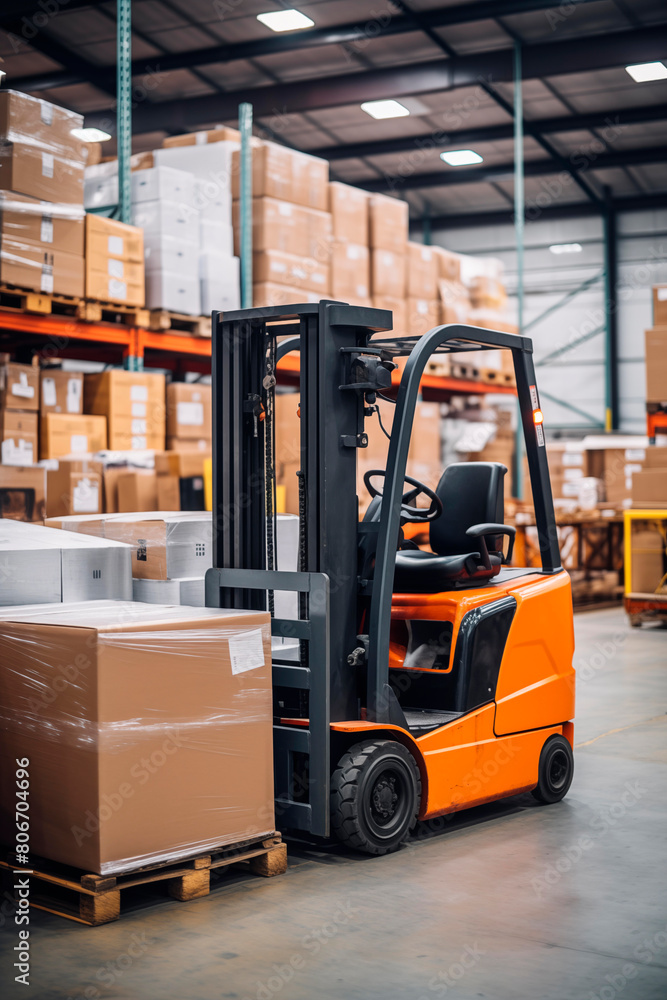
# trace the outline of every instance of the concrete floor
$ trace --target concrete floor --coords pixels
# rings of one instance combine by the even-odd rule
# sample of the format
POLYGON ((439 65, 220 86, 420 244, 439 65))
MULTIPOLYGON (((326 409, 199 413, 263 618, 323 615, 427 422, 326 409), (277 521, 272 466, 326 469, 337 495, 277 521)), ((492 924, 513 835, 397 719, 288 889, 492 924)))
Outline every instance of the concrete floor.
POLYGON ((419 1000, 486 998, 497 1000, 663 1000, 667 997, 667 633, 652 626, 630 630, 620 609, 576 616, 578 682, 576 775, 569 796, 559 805, 541 808, 527 795, 470 811, 422 830, 398 853, 378 860, 354 857, 339 851, 292 850, 289 873, 277 879, 227 877, 211 896, 189 903, 161 902, 124 914, 118 922, 91 930, 35 910, 31 924, 32 977, 30 989, 13 986, 11 964, 17 929, 5 920, 0 972, 5 997, 28 996, 42 1000, 186 1000, 274 1000, 314 1000, 320 998, 419 1000))

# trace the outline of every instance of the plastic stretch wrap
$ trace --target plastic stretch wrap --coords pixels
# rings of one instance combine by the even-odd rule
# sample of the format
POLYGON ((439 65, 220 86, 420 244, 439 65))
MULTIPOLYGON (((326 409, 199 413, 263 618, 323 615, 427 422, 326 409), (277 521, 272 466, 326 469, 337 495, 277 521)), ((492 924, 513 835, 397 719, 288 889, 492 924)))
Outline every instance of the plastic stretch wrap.
POLYGON ((113 602, 88 602, 77 605, 3 609, 0 625, 0 739, 3 754, 2 801, 3 824, 11 826, 14 791, 11 775, 14 758, 30 758, 31 849, 35 854, 102 873, 124 871, 150 863, 165 862, 273 831, 272 712, 269 617, 266 613, 225 611, 113 602))
POLYGON ((84 168, 87 152, 84 143, 72 133, 84 123, 81 116, 44 100, 13 91, 4 91, 0 96, 0 186, 4 189, 58 203, 69 203, 82 205, 84 168))

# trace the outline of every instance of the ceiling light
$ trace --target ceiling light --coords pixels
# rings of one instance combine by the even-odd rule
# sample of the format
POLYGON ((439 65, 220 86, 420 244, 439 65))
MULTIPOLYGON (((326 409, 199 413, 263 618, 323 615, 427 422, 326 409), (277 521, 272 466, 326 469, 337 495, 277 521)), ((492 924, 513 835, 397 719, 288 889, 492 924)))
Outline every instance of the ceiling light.
POLYGON ((578 253, 582 251, 582 246, 578 243, 568 243, 564 244, 556 244, 549 247, 550 252, 556 255, 572 253, 578 253))
POLYGON ((405 106, 394 100, 379 100, 361 103, 361 109, 375 119, 386 119, 409 116, 410 112, 405 106))
POLYGON ((86 127, 82 128, 76 128, 71 130, 71 134, 76 138, 86 142, 101 142, 106 141, 112 138, 110 134, 100 129, 93 127, 86 127))
POLYGON ((464 149, 460 150, 449 151, 440 153, 440 158, 446 163, 451 166, 461 166, 480 163, 483 162, 483 157, 474 151, 469 149, 464 149))
POLYGON ((667 79, 667 68, 663 62, 658 61, 626 66, 626 70, 636 83, 645 82, 667 79))
POLYGON ((286 9, 264 13, 257 15, 257 20, 276 32, 304 29, 314 25, 314 21, 307 16, 295 9, 286 9))

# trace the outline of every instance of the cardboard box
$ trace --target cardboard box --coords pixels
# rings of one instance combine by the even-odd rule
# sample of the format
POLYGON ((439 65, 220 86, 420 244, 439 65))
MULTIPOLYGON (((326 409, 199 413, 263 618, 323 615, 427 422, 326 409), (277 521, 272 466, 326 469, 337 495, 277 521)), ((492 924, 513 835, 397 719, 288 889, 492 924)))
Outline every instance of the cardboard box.
POLYGON ((455 323, 466 324, 471 310, 471 303, 467 288, 461 282, 448 279, 438 279, 438 289, 440 301, 440 320, 442 324, 455 323))
POLYGON ((55 602, 73 602, 93 600, 129 600, 131 593, 131 575, 130 552, 128 546, 89 535, 56 530, 40 525, 23 523, 17 520, 5 520, 0 533, 0 558, 6 570, 0 577, 0 607, 22 604, 33 605, 55 602))
POLYGON ((272 751, 272 703, 270 622, 268 613, 136 604, 99 602, 80 606, 5 610, 0 632, 0 689, 5 707, 0 732, 0 750, 4 764, 0 800, 5 837, 15 823, 8 807, 16 801, 15 758, 30 758, 31 844, 35 854, 91 872, 107 874, 212 852, 213 848, 271 834, 275 827, 272 751), (35 691, 53 692, 58 696, 35 704, 35 691), (76 681, 60 685, 64 663, 76 681), (196 663, 197 684, 187 667, 196 663), (27 648, 37 651, 29 660, 22 651, 27 648))
POLYGON ((204 577, 167 580, 151 580, 137 579, 133 580, 133 600, 141 603, 198 607, 205 607, 205 582, 204 577))
POLYGON ((667 509, 667 467, 644 469, 633 474, 631 493, 633 507, 646 508, 667 509))
POLYGON ((80 158, 85 144, 73 136, 73 130, 83 126, 83 116, 65 108, 42 99, 14 90, 5 90, 0 93, 0 136, 4 139, 20 139, 28 136, 36 146, 76 158, 80 158))
POLYGON ((413 242, 407 242, 407 297, 419 299, 435 300, 438 296, 438 263, 434 248, 413 242))
POLYGON ((86 218, 86 247, 85 272, 86 296, 95 299, 129 305, 144 306, 144 259, 143 236, 141 229, 112 220, 88 214, 86 218))
POLYGON ((667 326, 667 284, 654 285, 652 290, 653 296, 653 327, 667 326))
POLYGON ((161 511, 177 511, 181 510, 180 484, 180 479, 177 475, 164 474, 156 476, 156 491, 157 501, 154 509, 161 511))
POLYGON ((84 213, 82 205, 59 205, 55 211, 53 206, 49 203, 12 192, 1 191, 0 196, 0 244, 7 240, 12 240, 16 245, 26 244, 43 250, 54 250, 84 256, 84 213))
POLYGON ((199 245, 199 211, 192 206, 175 201, 154 200, 134 204, 133 217, 135 224, 145 232, 147 238, 151 237, 172 236, 178 240, 195 245, 199 245))
POLYGON ((102 486, 102 476, 103 468, 100 462, 89 459, 67 460, 60 459, 55 468, 47 468, 47 485, 46 512, 48 517, 56 517, 80 514, 101 514, 103 497, 102 486))
POLYGON ((320 301, 320 295, 315 292, 289 286, 271 283, 253 284, 253 307, 267 307, 282 306, 291 304, 316 302, 320 301))
POLYGON ((369 239, 369 196, 367 192, 349 185, 338 182, 330 182, 328 187, 329 195, 329 208, 332 218, 332 232, 334 240, 348 242, 367 247, 369 239))
POLYGON ((127 450, 110 452, 97 456, 103 463, 103 509, 106 514, 119 513, 118 486, 118 481, 121 475, 128 471, 139 469, 153 469, 153 453, 127 450))
POLYGON ((5 239, 0 250, 0 282, 46 294, 58 294, 76 297, 82 297, 84 293, 84 260, 83 256, 36 244, 23 243, 12 239, 5 239))
POLYGON ((204 463, 207 458, 211 458, 210 442, 208 451, 190 450, 156 452, 155 457, 155 470, 158 475, 171 475, 181 478, 186 478, 204 475, 204 463))
POLYGON ((104 538, 104 523, 107 517, 107 514, 79 514, 75 515, 67 515, 56 517, 47 517, 44 522, 45 527, 85 534, 100 538, 104 538))
POLYGON ((374 295, 372 303, 375 308, 386 309, 392 311, 393 321, 393 331, 398 334, 408 334, 407 319, 407 304, 405 298, 397 298, 390 295, 386 296, 382 295, 374 295))
POLYGON ((199 275, 200 279, 201 311, 202 315, 207 315, 214 311, 227 311, 240 308, 240 261, 238 257, 220 255, 207 252, 199 255, 199 275))
POLYGON ((196 203, 203 217, 214 219, 218 224, 231 225, 232 195, 231 191, 232 169, 232 153, 240 147, 238 141, 217 141, 213 143, 178 146, 157 150, 155 154, 156 164, 168 166, 193 173, 198 181, 196 203))
MULTIPOLYGON (((253 252, 277 250, 303 257, 313 257, 317 260, 328 261, 331 239, 331 217, 328 212, 324 212, 268 197, 253 197, 253 252)), ((235 202, 233 206, 233 219, 235 243, 235 254, 240 256, 239 203, 235 202)))
POLYGON ((655 526, 639 523, 632 526, 630 562, 630 584, 632 593, 649 594, 654 594, 659 586, 666 570, 664 555, 665 547, 663 538, 655 526))
POLYGON ((652 403, 667 404, 667 325, 655 327, 645 331, 646 387, 646 401, 652 403))
POLYGON ((196 185, 194 175, 190 172, 176 169, 165 165, 134 172, 131 176, 132 200, 133 204, 151 201, 160 201, 175 202, 195 208, 196 204, 196 185))
POLYGON ((40 419, 40 459, 51 459, 88 454, 107 448, 107 421, 105 416, 77 415, 62 413, 48 413, 40 419))
POLYGON ((166 137, 162 143, 163 148, 180 147, 194 145, 204 145, 221 141, 229 141, 240 143, 240 132, 236 129, 225 126, 220 126, 213 129, 204 131, 191 132, 180 135, 166 137))
POLYGON ((184 577, 203 576, 212 563, 212 521, 210 512, 179 512, 171 513, 136 514, 136 517, 119 515, 105 521, 104 530, 105 537, 124 542, 132 546, 132 575, 137 578, 156 579, 169 579, 184 577))
MULTIPOLYGON (((87 209, 96 211, 105 208, 113 208, 117 205, 119 197, 118 190, 118 160, 114 158, 95 163, 88 160, 85 170, 84 179, 84 205, 87 209)), ((146 151, 141 153, 133 154, 130 158, 130 166, 131 172, 139 171, 152 168, 154 164, 153 151, 146 151)))
POLYGON ((10 409, 35 412, 39 410, 39 367, 32 365, 27 365, 10 361, 8 354, 0 354, 0 409, 10 409))
POLYGON ((34 464, 38 458, 38 414, 34 412, 24 412, 12 410, 0 410, 0 457, 3 465, 15 465, 28 466, 34 464))
POLYGON ((639 436, 623 436, 617 435, 605 436, 588 435, 583 442, 585 453, 585 475, 602 480, 606 502, 623 505, 630 501, 633 493, 633 478, 635 474, 642 471, 646 455, 646 438, 639 436))
POLYGON ((391 251, 386 249, 379 249, 373 248, 371 252, 371 288, 373 297, 381 295, 396 297, 405 297, 405 293, 407 278, 407 263, 405 254, 391 251))
POLYGON ((45 368, 40 371, 40 413, 44 415, 51 412, 58 413, 79 414, 83 413, 83 374, 64 370, 59 368, 45 368))
POLYGON ((459 255, 453 252, 438 246, 432 248, 435 255, 438 271, 438 279, 459 282, 461 278, 461 259, 459 255))
POLYGON ((204 510, 204 462, 211 459, 210 442, 208 451, 192 450, 169 451, 155 454, 155 467, 157 475, 157 510, 176 511, 180 510, 199 511, 204 510))
POLYGON ((200 261, 200 248, 195 244, 182 241, 173 236, 147 234, 145 238, 145 270, 147 274, 154 272, 165 272, 177 273, 185 278, 199 279, 200 261))
MULTIPOLYGON (((252 187, 253 197, 268 197, 277 198, 291 203, 324 211, 328 211, 328 161, 275 143, 252 139, 252 187)), ((233 151, 231 186, 233 199, 240 199, 240 150, 233 151)))
POLYGON ((212 437, 212 418, 211 414, 212 396, 211 386, 200 383, 170 382, 166 389, 167 422, 166 429, 169 436, 200 439, 212 437))
POLYGON ((46 470, 39 466, 28 467, 0 465, 0 518, 40 523, 46 515, 46 470))
POLYGON ((115 369, 95 374, 86 374, 84 381, 84 409, 87 413, 105 415, 108 420, 108 447, 113 450, 123 450, 164 449, 165 431, 165 377, 161 374, 147 371, 135 372, 115 369))
POLYGON ((158 510, 157 476, 154 470, 144 469, 137 469, 133 470, 126 470, 119 474, 117 482, 118 502, 118 509, 120 513, 130 513, 138 511, 153 511, 158 510))
POLYGON ((69 152, 58 152, 35 143, 26 137, 26 141, 4 141, 0 143, 0 189, 15 192, 52 203, 68 205, 83 205, 84 163, 83 157, 75 160, 69 152))
POLYGON ((415 335, 421 335, 440 324, 440 304, 438 300, 428 300, 409 298, 407 300, 407 321, 408 333, 415 335))
POLYGON ((504 285, 499 280, 483 276, 472 277, 469 287, 470 299, 474 308, 497 309, 504 309, 507 302, 507 295, 504 285))
POLYGON ((200 251, 204 253, 209 253, 229 258, 234 256, 234 233, 231 221, 231 209, 229 213, 230 221, 224 222, 216 217, 220 210, 220 202, 213 202, 206 206, 205 214, 200 214, 200 225, 199 229, 200 251))
POLYGON ((176 271, 151 271, 146 274, 146 306, 150 309, 163 309, 176 313, 192 316, 202 315, 200 278, 176 271))
POLYGON ((407 202, 387 196, 375 194, 370 196, 369 203, 369 244, 371 248, 391 251, 400 255, 405 254, 408 239, 409 219, 409 208, 407 202))
POLYGON ((276 250, 267 250, 253 254, 253 281, 260 283, 278 283, 316 292, 323 298, 329 296, 330 282, 330 270, 328 262, 321 262, 312 257, 303 257, 276 250))
POLYGON ((137 226, 131 226, 121 222, 91 213, 87 213, 85 217, 85 240, 87 263, 91 257, 98 257, 104 261, 110 258, 123 261, 143 263, 144 259, 144 239, 142 230, 137 226))
POLYGON ((209 452, 211 447, 211 440, 206 438, 196 439, 188 439, 173 437, 167 437, 166 442, 166 447, 168 451, 198 451, 209 452))
POLYGON ((351 242, 339 240, 334 240, 331 257, 331 282, 330 287, 332 299, 345 301, 363 299, 367 299, 370 294, 370 255, 367 246, 351 242))

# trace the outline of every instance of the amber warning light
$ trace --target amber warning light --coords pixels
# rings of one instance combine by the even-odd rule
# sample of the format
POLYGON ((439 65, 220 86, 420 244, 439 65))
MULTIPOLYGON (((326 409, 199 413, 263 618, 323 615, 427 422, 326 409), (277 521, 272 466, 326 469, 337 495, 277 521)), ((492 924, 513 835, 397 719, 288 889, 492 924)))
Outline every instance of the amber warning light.
POLYGON ((535 409, 533 412, 533 418, 536 425, 542 424, 544 419, 541 409, 535 409))

